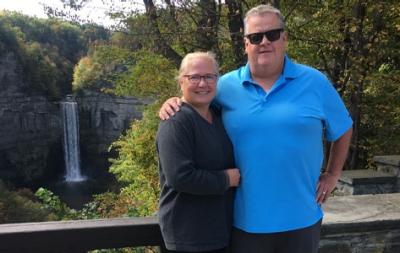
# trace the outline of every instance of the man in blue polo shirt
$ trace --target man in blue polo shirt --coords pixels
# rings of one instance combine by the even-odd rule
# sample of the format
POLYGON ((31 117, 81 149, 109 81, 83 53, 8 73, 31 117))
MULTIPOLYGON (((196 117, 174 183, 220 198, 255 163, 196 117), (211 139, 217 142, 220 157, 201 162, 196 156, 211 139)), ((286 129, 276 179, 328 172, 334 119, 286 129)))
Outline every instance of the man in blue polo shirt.
MULTIPOLYGON (((233 253, 317 253, 323 214, 321 204, 325 203, 336 185, 346 159, 351 139, 353 122, 342 100, 327 78, 316 69, 292 62, 285 53, 287 38, 282 15, 275 7, 260 5, 248 11, 244 20, 244 39, 248 61, 247 65, 220 77, 214 102, 221 108, 224 126, 233 144, 236 162, 241 174, 241 181, 236 192, 232 238, 233 253), (331 142, 330 156, 324 173, 320 174, 323 161, 323 138, 331 142)), ((160 118, 165 119, 174 114, 171 106, 178 110, 181 102, 175 98, 167 101, 160 112, 160 118)))

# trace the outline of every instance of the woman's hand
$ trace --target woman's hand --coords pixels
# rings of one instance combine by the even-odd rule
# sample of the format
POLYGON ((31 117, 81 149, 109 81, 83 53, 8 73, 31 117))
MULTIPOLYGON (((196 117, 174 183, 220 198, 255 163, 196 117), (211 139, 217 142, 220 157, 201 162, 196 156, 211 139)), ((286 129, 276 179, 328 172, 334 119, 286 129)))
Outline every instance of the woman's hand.
POLYGON ((227 169, 226 171, 229 177, 229 186, 231 187, 235 187, 239 185, 240 179, 240 173, 238 169, 236 168, 230 168, 232 169, 227 169))

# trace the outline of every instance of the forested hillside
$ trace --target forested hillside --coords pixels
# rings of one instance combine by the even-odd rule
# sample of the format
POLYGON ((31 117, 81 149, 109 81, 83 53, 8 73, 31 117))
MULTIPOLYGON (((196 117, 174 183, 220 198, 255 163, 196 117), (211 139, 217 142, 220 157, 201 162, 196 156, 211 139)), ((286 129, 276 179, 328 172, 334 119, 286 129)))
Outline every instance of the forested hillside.
MULTIPOLYGON (((97 41, 107 40, 109 35, 106 29, 89 24, 81 24, 77 22, 65 21, 56 18, 42 19, 31 17, 15 12, 0 11, 0 53, 11 51, 17 54, 20 62, 23 66, 27 81, 30 85, 33 91, 39 91, 44 93, 50 98, 54 100, 59 100, 66 94, 72 93, 73 72, 75 66, 82 57, 86 56, 91 44, 97 41)), ((7 82, 7 80, 2 80, 2 82, 7 82)))

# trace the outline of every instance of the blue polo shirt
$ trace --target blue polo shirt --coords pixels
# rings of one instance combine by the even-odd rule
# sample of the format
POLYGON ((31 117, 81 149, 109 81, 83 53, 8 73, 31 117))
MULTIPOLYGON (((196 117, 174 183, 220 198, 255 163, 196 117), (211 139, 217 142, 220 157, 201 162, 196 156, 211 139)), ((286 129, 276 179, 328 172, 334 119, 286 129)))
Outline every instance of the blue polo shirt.
POLYGON ((247 232, 260 233, 279 232, 303 228, 314 224, 323 217, 322 208, 316 202, 316 188, 323 161, 323 137, 329 141, 335 141, 346 132, 352 126, 353 122, 342 100, 325 75, 313 68, 293 62, 285 55, 284 71, 268 93, 250 78, 249 64, 223 76, 219 79, 215 101, 222 109, 223 123, 233 144, 237 166, 241 173, 241 182, 237 190, 234 208, 234 226, 247 232))

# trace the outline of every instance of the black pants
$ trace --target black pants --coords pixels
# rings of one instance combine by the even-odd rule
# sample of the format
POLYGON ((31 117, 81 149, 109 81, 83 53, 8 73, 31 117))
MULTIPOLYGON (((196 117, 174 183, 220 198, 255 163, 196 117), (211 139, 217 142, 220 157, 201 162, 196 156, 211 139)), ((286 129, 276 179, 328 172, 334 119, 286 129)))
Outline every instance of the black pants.
POLYGON ((275 233, 248 233, 242 230, 235 228, 233 228, 231 240, 232 252, 235 253, 317 253, 319 244, 322 219, 312 226, 301 229, 275 233))

